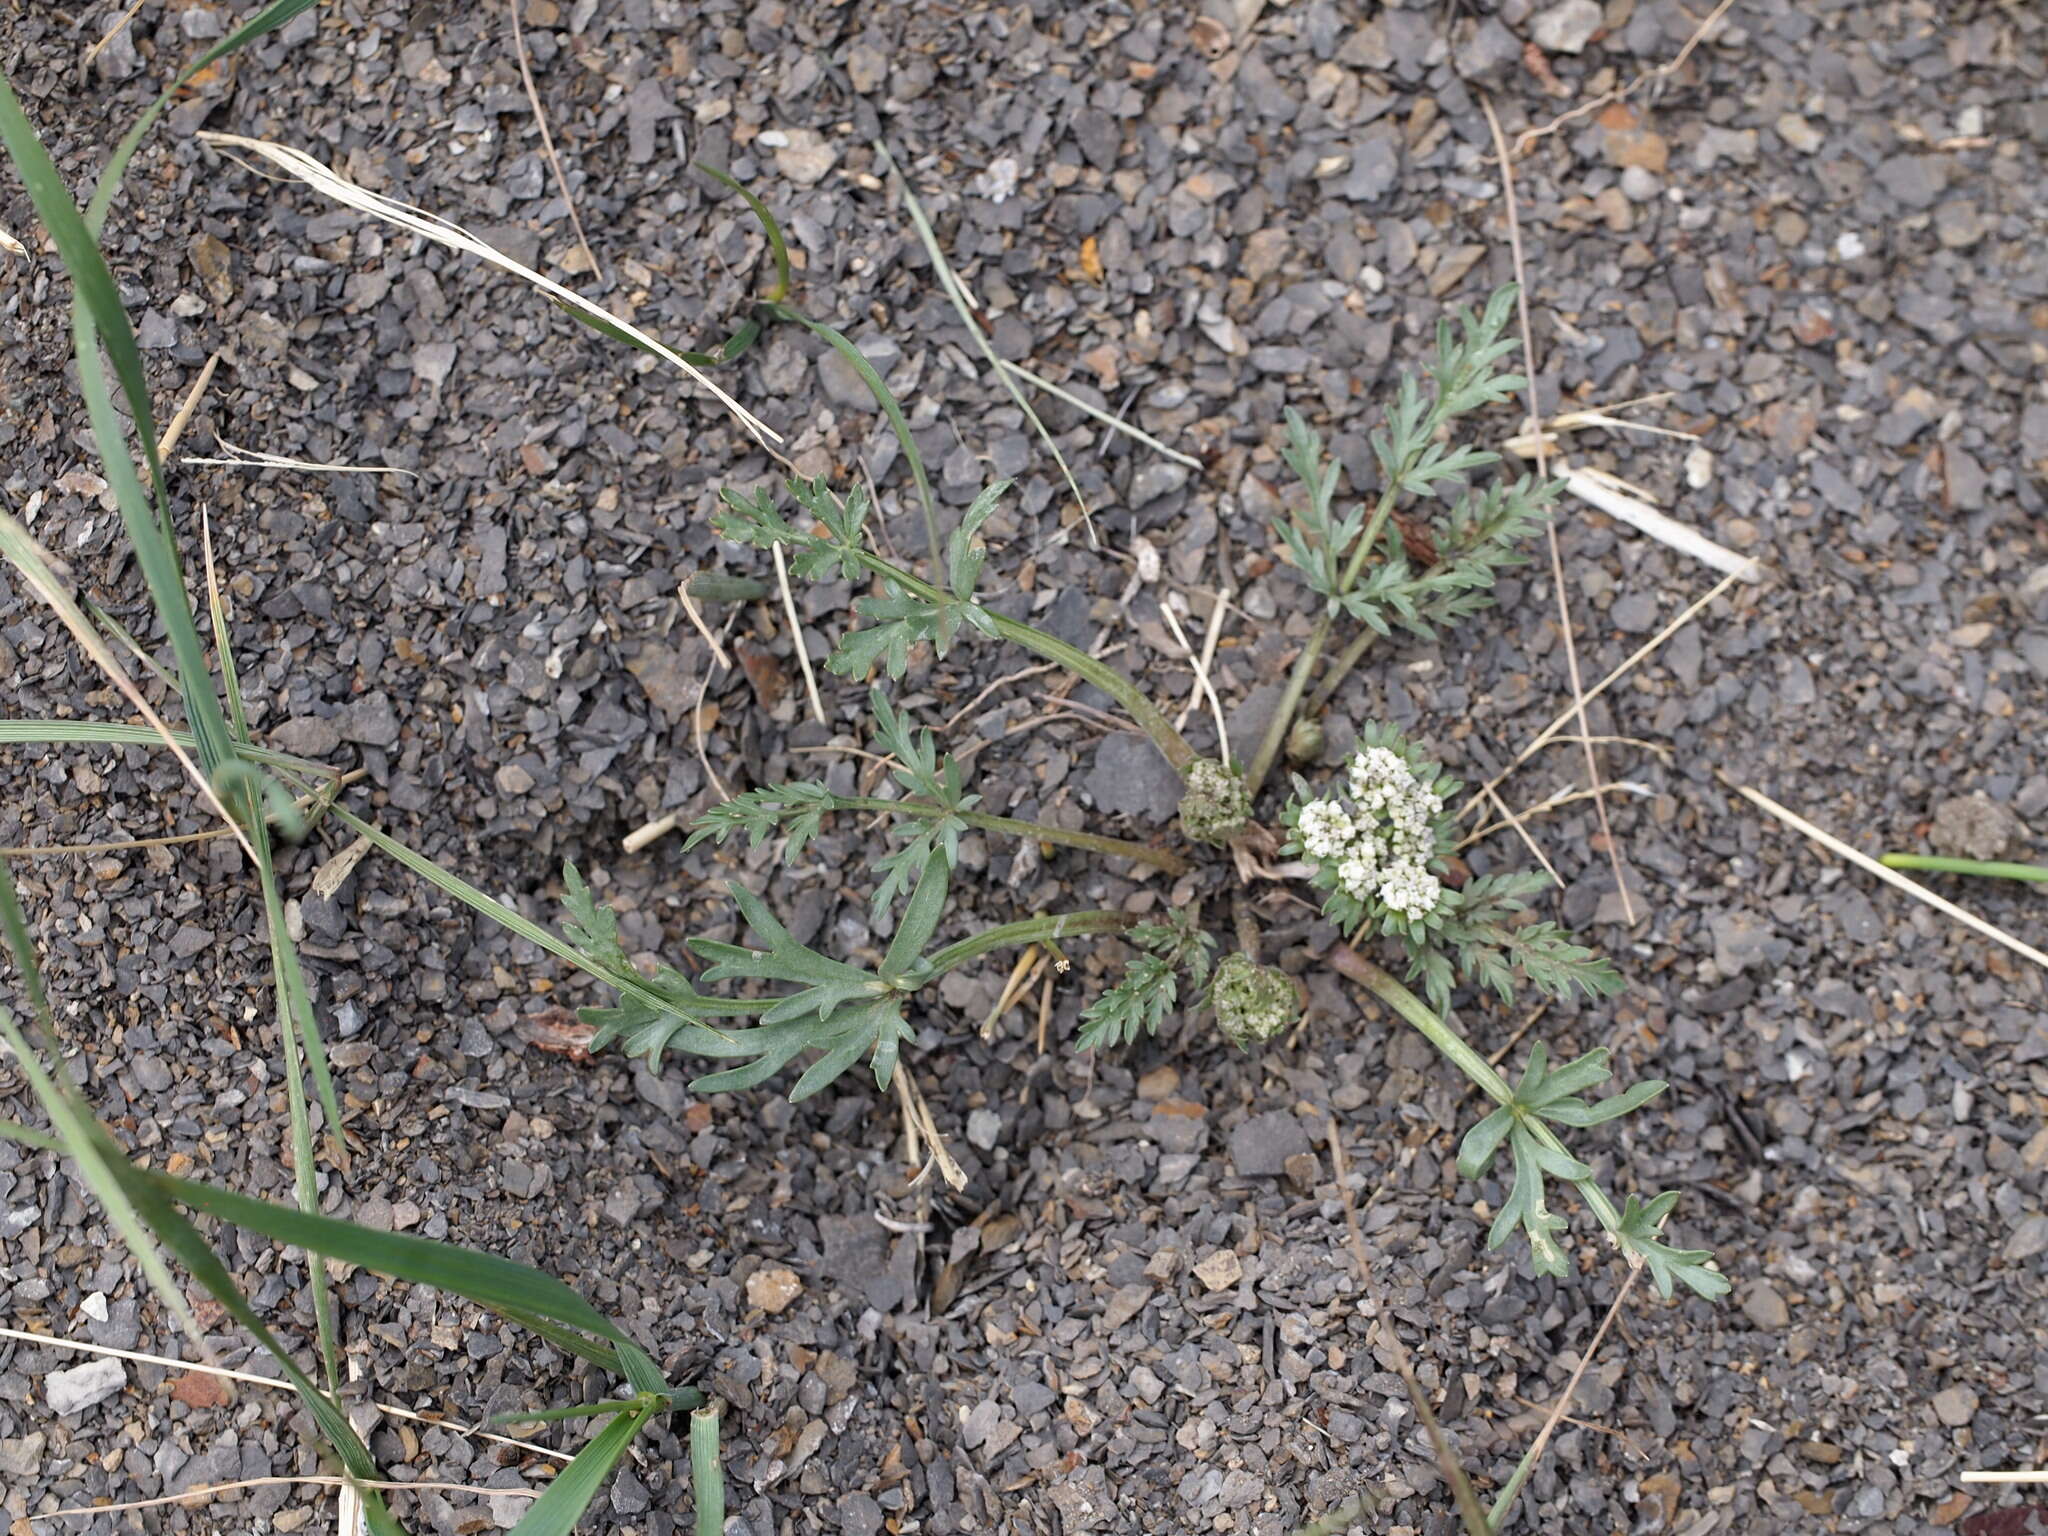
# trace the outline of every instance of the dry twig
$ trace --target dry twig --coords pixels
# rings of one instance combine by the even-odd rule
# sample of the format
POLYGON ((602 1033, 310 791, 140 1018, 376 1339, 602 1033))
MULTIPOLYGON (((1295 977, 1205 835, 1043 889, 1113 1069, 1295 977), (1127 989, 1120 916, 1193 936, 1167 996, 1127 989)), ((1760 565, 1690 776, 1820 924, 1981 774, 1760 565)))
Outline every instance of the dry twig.
MULTIPOLYGON (((1657 650, 1707 606, 1727 591, 1739 578, 1730 574, 1703 596, 1692 603, 1583 696, 1583 702, 1591 702, 1657 650)), ((1460 808, 1457 819, 1462 820, 1521 766, 1560 735, 1578 712, 1577 704, 1556 717, 1525 747, 1505 769, 1476 790, 1460 808)))
POLYGON ((1738 783, 1719 769, 1717 775, 1725 785, 1773 817, 1845 859, 1984 936, 2008 948, 2047 970, 2048 955, 1909 879, 1819 828, 1755 789, 1738 783))
POLYGON ((508 0, 516 57, 526 93, 533 110, 545 155, 560 191, 585 262, 592 277, 601 279, 602 274, 581 223, 575 200, 559 158, 531 68, 520 15, 521 0, 508 0))
MULTIPOLYGON (((1639 75, 1622 87, 1599 94, 1562 114, 1540 128, 1526 130, 1516 138, 1513 154, 1518 158, 1536 141, 1555 132, 1566 124, 1609 104, 1625 100, 1645 85, 1674 73, 1683 66, 1711 28, 1719 22, 1733 4, 1733 0, 1720 0, 1695 30, 1674 58, 1639 75)), ((1506 153, 1504 146, 1500 151, 1505 159, 1506 153)))
MULTIPOLYGON (((1546 475, 1546 449, 1540 428, 1542 419, 1536 385, 1537 371, 1529 313, 1528 288, 1512 166, 1498 118, 1489 99, 1482 93, 1479 98, 1500 158, 1500 173, 1515 277, 1531 429, 1536 431, 1536 453, 1539 479, 1546 475)), ((1583 737, 1590 738, 1591 728, 1585 713, 1585 700, 1555 520, 1545 520, 1545 531, 1576 717, 1583 737)), ((1625 925, 1633 927, 1636 920, 1631 893, 1608 815, 1597 754, 1589 738, 1584 745, 1586 765, 1602 836, 1622 900, 1625 925)))

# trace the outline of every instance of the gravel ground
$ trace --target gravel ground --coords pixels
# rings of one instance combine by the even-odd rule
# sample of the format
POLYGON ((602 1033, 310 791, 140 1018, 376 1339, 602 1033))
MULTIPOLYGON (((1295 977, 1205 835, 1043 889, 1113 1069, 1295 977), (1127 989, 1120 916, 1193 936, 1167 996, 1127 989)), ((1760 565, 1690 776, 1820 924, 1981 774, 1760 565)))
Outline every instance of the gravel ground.
MULTIPOLYGON (((1737 1281, 1728 1302, 1632 1300, 1524 1499, 1519 1528, 1552 1532, 1970 1531, 1959 1471, 2048 1460, 2048 1001, 2041 971, 1842 865, 1732 796, 1718 775, 1758 786, 1869 851, 1983 835, 1982 795, 2016 857, 2047 810, 2048 611, 2044 15, 2023 4, 1742 0, 1681 71, 1538 141, 1517 169, 1546 405, 1581 408, 1668 392, 1644 417, 1701 441, 1581 434, 1572 446, 1766 565, 1592 708, 1604 752, 1632 925, 1587 801, 1533 824, 1565 882, 1558 913, 1616 956, 1632 986, 1608 1008, 1550 1008, 1537 1033, 1674 1086, 1622 1129, 1581 1138, 1611 1188, 1684 1190, 1679 1227, 1737 1281)), ((591 988, 375 857, 330 901, 305 891, 327 843, 288 871, 358 1153, 329 1210, 518 1255, 560 1274, 726 1400, 733 1533, 1232 1531, 1280 1536, 1370 1487, 1400 1498, 1358 1529, 1442 1534, 1454 1521, 1396 1375, 1372 1349, 1326 1142, 1332 1116, 1347 1146, 1378 1285, 1474 1475, 1503 1480, 1597 1327, 1621 1274, 1579 1219, 1580 1275, 1557 1283, 1483 1247, 1487 1219, 1451 1163, 1470 1106, 1447 1067, 1321 968, 1330 929, 1277 901, 1266 943, 1311 989, 1310 1027, 1250 1058, 1194 1018, 1113 1059, 1061 1052, 1115 947, 1078 950, 1041 1051, 1030 1008, 977 1041, 1004 966, 955 974, 920 1023, 915 1069, 971 1180, 957 1197, 911 1189, 894 1109, 855 1076, 794 1109, 771 1091, 695 1099, 686 1072, 548 1051, 591 988)), ((991 532, 1001 602, 1186 698, 1191 680, 1159 602, 1237 585, 1215 680, 1244 735, 1308 626, 1265 520, 1294 491, 1276 456, 1283 405, 1311 414, 1362 487, 1378 405, 1444 313, 1512 273, 1480 90, 1515 134, 1675 56, 1698 18, 1666 0, 1363 8, 1316 1, 980 8, 523 0, 533 66, 603 272, 591 291, 671 341, 714 343, 759 280, 758 231, 684 156, 731 169, 785 218, 802 306, 849 329, 907 403, 945 504, 962 506, 993 470, 1022 480, 991 532), (1203 459, 1193 474, 1048 403, 1108 547, 1092 552, 1023 417, 986 376, 867 147, 880 127, 986 309, 994 346, 1203 459)), ((166 410, 216 347, 227 353, 186 441, 413 470, 413 477, 180 470, 183 514, 211 513, 254 723, 276 744, 367 771, 353 802, 420 849, 552 922, 567 856, 621 909, 629 949, 678 956, 684 935, 734 936, 719 880, 762 880, 796 933, 862 952, 876 830, 844 816, 797 868, 666 839, 626 856, 625 831, 710 800, 687 720, 710 661, 672 596, 692 568, 762 569, 709 535, 714 490, 774 469, 719 410, 505 280, 200 149, 199 126, 281 139, 556 272, 577 256, 499 8, 345 0, 295 23, 172 111, 109 224, 110 247, 166 410)), ((289 1156, 255 883, 218 842, 27 865, 24 892, 96 1102, 151 1160, 287 1199, 289 1156)), ((255 1388, 226 1403, 167 1370, 0 1342, 0 1506, 9 1516, 313 1466, 286 1398, 255 1388)), ((1150 835, 1169 819, 1173 777, 1102 715, 1058 705, 1015 655, 981 644, 915 667, 896 697, 967 751, 989 810, 1150 835)), ((0 220, 33 254, 0 257, 0 466, 7 498, 117 616, 150 632, 67 374, 66 283, 11 175, 0 220)), ((1470 778, 1502 766, 1570 697, 1553 589, 1542 562, 1448 643, 1391 647, 1337 698, 1328 735, 1392 717, 1470 778)), ((0 1145, 0 1319, 11 1327, 174 1353, 180 1345, 83 1190, 53 1161, 0 1145)), ((89 70, 77 62, 111 17, 0 0, 0 60, 76 187, 169 73, 228 20, 215 0, 152 0, 89 70)), ((469 1416, 596 1392, 551 1351, 447 1298, 354 1274, 341 1283, 349 1357, 378 1399, 469 1416)), ((728 786, 866 769, 798 749, 858 741, 861 691, 827 681, 828 725, 809 721, 781 611, 723 608, 742 667, 711 678, 710 760, 728 786)), ((922 538, 903 463, 855 377, 801 333, 778 329, 723 379, 811 472, 875 474, 897 548, 922 538)), ((0 841, 58 845, 202 829, 207 821, 159 753, 9 748, 0 841)), ((1601 677, 1711 584, 1711 573, 1581 507, 1559 528, 1581 670, 1601 677)), ((1153 907, 1209 890, 968 838, 969 883, 944 932, 1063 906, 1153 907)), ((0 594, 0 669, 17 715, 118 715, 58 627, 11 583, 0 594)), ((657 1433, 588 1526, 663 1536, 689 1521, 684 1448, 657 1433)), ((372 1447, 398 1477, 517 1487, 520 1457, 384 1419, 372 1447)), ((331 1519, 305 1491, 274 1486, 92 1528, 294 1531, 331 1519)), ((304 1337, 303 1265, 253 1241, 230 1248, 259 1304, 304 1337)), ((405 1503, 420 1529, 511 1525, 518 1500, 429 1492, 405 1503)), ((1971 883, 1950 894, 2038 941, 2040 902, 2026 888, 1971 883)), ((854 594, 829 582, 799 591, 811 655, 828 650, 854 594)), ((1555 749, 1514 779, 1519 804, 1579 782, 1582 756, 1555 749)), ((1460 1019, 1492 1051, 1532 1013, 1472 999, 1460 1019)), ((1473 851, 1477 870, 1529 859, 1506 835, 1473 851)))

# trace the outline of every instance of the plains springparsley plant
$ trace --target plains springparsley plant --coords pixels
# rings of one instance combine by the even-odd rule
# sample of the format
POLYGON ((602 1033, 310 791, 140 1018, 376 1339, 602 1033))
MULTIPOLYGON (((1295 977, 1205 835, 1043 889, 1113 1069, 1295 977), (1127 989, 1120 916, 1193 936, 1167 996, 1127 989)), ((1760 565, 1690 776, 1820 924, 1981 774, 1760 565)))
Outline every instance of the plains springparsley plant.
MULTIPOLYGON (((916 442, 885 382, 863 361, 855 365, 895 432, 925 507, 932 554, 924 568, 877 547, 870 495, 813 478, 723 488, 713 527, 731 545, 783 552, 795 580, 856 582, 866 589, 826 662, 832 674, 867 685, 870 753, 890 766, 879 796, 841 795, 822 781, 755 786, 698 817, 688 843, 778 845, 789 864, 840 814, 880 817, 892 826, 890 851, 876 861, 869 924, 891 935, 885 956, 855 962, 797 942, 751 883, 731 883, 737 926, 764 947, 693 937, 705 983, 741 982, 737 995, 706 996, 672 967, 644 976, 621 950, 609 917, 571 876, 572 937, 593 950, 588 968, 621 990, 620 1006, 589 1012, 601 1035, 655 1060, 672 1049, 735 1064, 694 1081, 704 1091, 750 1087, 805 1059, 791 1097, 810 1095, 861 1063, 886 1087, 915 1037, 911 1010, 940 974, 1003 948, 1042 943, 1067 969, 1061 944, 1092 934, 1120 942, 1116 978, 1082 1009, 1077 1047, 1107 1051, 1157 1033, 1173 1013, 1212 1012, 1221 1037, 1249 1050, 1303 1024, 1305 989, 1294 975, 1259 963, 1245 892, 1238 892, 1240 949, 1220 958, 1189 894, 1143 922, 1121 909, 1030 915, 939 944, 962 837, 970 831, 1156 870, 1179 881, 1200 871, 1202 845, 1234 845, 1254 830, 1258 794, 1284 746, 1297 763, 1321 754, 1323 710, 1369 646, 1400 631, 1429 638, 1488 607, 1499 572, 1523 562, 1522 544, 1542 526, 1557 483, 1502 474, 1465 419, 1510 401, 1523 380, 1506 369, 1514 291, 1501 288, 1481 311, 1443 319, 1427 369, 1403 378, 1372 441, 1379 482, 1364 505, 1339 505, 1340 472, 1305 419, 1288 411, 1281 457, 1303 480, 1305 504, 1276 521, 1274 535, 1313 600, 1313 625, 1250 764, 1198 752, 1134 679, 1010 612, 978 591, 990 536, 1006 529, 1006 480, 985 487, 943 539, 916 442), (966 643, 1016 645, 1097 689, 1147 737, 1182 780, 1178 847, 987 814, 957 758, 882 689, 966 643)), ((1336 783, 1315 791, 1299 779, 1281 818, 1330 915, 1359 941, 1398 943, 1429 1004, 1351 949, 1338 958, 1502 1106, 1467 1139, 1465 1171, 1480 1181, 1504 1147, 1516 1169, 1491 1235, 1527 1234, 1538 1269, 1558 1274, 1567 1263, 1544 1180, 1572 1183, 1631 1261, 1707 1295, 1726 1285, 1700 1254, 1660 1243, 1670 1196, 1615 1207, 1551 1127, 1595 1124, 1645 1102, 1661 1085, 1648 1084, 1589 1108, 1570 1091, 1606 1075, 1604 1052, 1548 1074, 1540 1050, 1515 1090, 1443 1018, 1458 985, 1475 984, 1507 1000, 1522 981, 1552 995, 1608 996, 1621 986, 1611 966, 1525 906, 1549 881, 1537 872, 1454 879, 1448 800, 1460 786, 1394 729, 1371 726, 1336 783)), ((777 301, 759 310, 763 322, 796 318, 851 361, 861 354, 839 333, 777 301)), ((1231 879, 1228 869, 1189 891, 1196 898, 1231 879)), ((750 198, 778 249, 773 220, 750 198)))
POLYGON ((1457 836, 1446 803, 1463 787, 1393 727, 1377 722, 1362 730, 1341 782, 1318 795, 1299 776, 1282 822, 1293 831, 1285 852, 1305 858, 1314 867, 1310 882, 1325 893, 1324 912, 1345 929, 1400 941, 1407 955, 1410 979, 1420 981, 1438 1012, 1447 1007, 1459 981, 1476 982, 1511 1002, 1517 975, 1547 994, 1561 998, 1576 989, 1593 998, 1612 995, 1624 985, 1614 968, 1553 923, 1520 921, 1527 899, 1549 884, 1547 875, 1510 874, 1477 878, 1458 888, 1444 883, 1457 836))

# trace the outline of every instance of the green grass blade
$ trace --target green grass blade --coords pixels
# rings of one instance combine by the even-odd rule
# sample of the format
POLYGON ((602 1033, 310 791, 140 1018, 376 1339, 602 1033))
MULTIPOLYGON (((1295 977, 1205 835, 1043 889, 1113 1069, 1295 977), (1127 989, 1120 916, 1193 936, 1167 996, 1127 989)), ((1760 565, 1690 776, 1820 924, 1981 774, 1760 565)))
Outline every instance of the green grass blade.
POLYGON ((786 242, 778 223, 763 202, 745 187, 728 175, 701 161, 693 163, 693 167, 716 180, 740 196, 747 204, 762 227, 769 243, 777 274, 776 286, 765 298, 765 302, 778 303, 787 299, 791 285, 791 264, 786 242))
POLYGON ((535 1314, 511 1308, 493 1306, 488 1309, 510 1322, 548 1341, 566 1353, 594 1364, 616 1375, 625 1375, 625 1369, 617 1348, 608 1341, 599 1340, 535 1314))
POLYGON ((1943 856, 1900 853, 1885 853, 1879 861, 1888 868, 1941 873, 1949 873, 2032 882, 2048 882, 2048 866, 2010 862, 1981 860, 1943 856))
MULTIPOLYGON (((395 859, 443 891, 512 932, 619 991, 629 993, 660 1010, 664 1000, 635 975, 619 972, 591 958, 546 928, 534 922, 335 803, 329 812, 395 859)), ((762 1011, 768 1003, 754 1000, 737 1000, 712 1006, 737 1017, 762 1011)))
POLYGON ((226 609, 215 578, 209 528, 204 535, 207 575, 208 609, 223 686, 229 705, 229 721, 236 744, 246 744, 250 738, 245 708, 233 655, 226 609))
MULTIPOLYGON (((670 354, 628 331, 608 318, 546 295, 556 309, 589 328, 615 341, 657 357, 665 357, 670 354)), ((683 349, 672 349, 673 355, 694 366, 701 368, 718 366, 739 356, 751 343, 759 329, 758 324, 749 322, 723 345, 716 355, 683 349)))
POLYGON ((34 1050, 7 1009, 0 1007, 0 1040, 5 1042, 57 1132, 55 1141, 98 1202, 153 1289, 196 1350, 207 1352, 204 1332, 151 1235, 149 1225, 106 1160, 92 1120, 80 1104, 45 1071, 34 1050))
POLYGON ((449 895, 518 936, 602 981, 617 985, 612 973, 548 930, 454 874, 337 804, 330 813, 390 856, 449 895))
POLYGON ((512 1529, 514 1536, 569 1536, 639 1432, 657 1409, 648 1403, 614 1418, 576 1454, 512 1529))
POLYGON ((505 1412, 492 1415, 486 1422, 494 1428, 564 1422, 625 1412, 640 1406, 638 1399, 610 1399, 551 1409, 505 1412))
POLYGON ((896 164, 885 143, 877 139, 873 145, 885 171, 893 175, 915 229, 940 280, 968 332, 999 381, 1024 414, 1060 468, 1093 539, 1094 527, 1090 508, 1065 457, 993 347, 976 316, 975 309, 938 240, 919 199, 896 164))
POLYGON ((29 999, 32 1014, 49 1036, 52 1049, 55 1044, 54 1016, 43 981, 34 945, 12 876, 11 861, 0 857, 0 929, 29 999))
MULTIPOLYGON (((0 745, 55 745, 74 744, 164 747, 163 738, 151 728, 123 722, 0 718, 0 745)), ((291 754, 254 746, 244 746, 239 754, 251 762, 331 782, 335 772, 329 766, 291 754)), ((196 742, 189 732, 173 730, 170 735, 182 749, 196 750, 196 742)))
POLYGON ((92 1118, 63 1071, 53 1019, 32 940, 18 898, 9 861, 0 858, 0 927, 49 1052, 54 1072, 45 1071, 39 1057, 5 1008, 0 1008, 0 1032, 58 1134, 58 1140, 173 1318, 196 1348, 204 1351, 203 1331, 138 1212, 103 1159, 92 1118))
MULTIPOLYGON (((262 802, 264 782, 237 757, 232 766, 240 772, 244 822, 255 848, 258 878, 263 897, 287 1087, 288 1113, 294 1153, 294 1190, 301 1210, 317 1211, 319 1202, 315 1150, 304 1082, 309 1067, 326 1117, 331 1161, 344 1170, 347 1164, 337 1095, 298 954, 288 929, 275 866, 273 840, 262 802)), ((203 524, 209 614, 237 751, 249 742, 247 715, 234 662, 228 618, 215 575, 210 530, 203 524)), ((324 1265, 315 1259, 308 1265, 321 1364, 329 1394, 338 1393, 340 1352, 334 1301, 324 1265)))
POLYGON ((722 1536, 725 1519, 725 1494, 719 1443, 719 1405, 711 1404, 692 1412, 689 1437, 696 1536, 722 1536))
POLYGON ((79 600, 80 606, 106 636, 117 643, 130 654, 134 661, 159 679, 166 687, 175 692, 179 685, 175 676, 165 669, 115 617, 90 598, 80 593, 79 600))
POLYGON ((620 1329, 576 1292, 542 1271, 509 1259, 402 1233, 384 1232, 203 1183, 156 1172, 138 1173, 179 1204, 281 1242, 416 1284, 427 1285, 489 1307, 561 1323, 619 1346, 632 1344, 620 1329))
MULTIPOLYGON (((340 1120, 331 1078, 297 955, 286 926, 275 869, 271 838, 253 793, 248 794, 249 827, 258 852, 258 879, 263 895, 284 1071, 293 1154, 295 1195, 302 1211, 317 1211, 319 1202, 316 1155, 305 1088, 306 1069, 301 1057, 317 1062, 315 1077, 321 1088, 331 1150, 341 1154, 340 1120)), ((317 1256, 308 1254, 308 1269, 320 1356, 329 1393, 339 1390, 339 1352, 334 1303, 324 1265, 317 1256)), ((335 1155, 336 1163, 345 1163, 345 1155, 335 1155)))
MULTIPOLYGON (((341 1466, 353 1476, 375 1480, 375 1472, 367 1451, 338 1407, 305 1377, 235 1285, 230 1274, 187 1221, 152 1188, 129 1191, 117 1176, 112 1211, 130 1209, 129 1194, 134 1194, 138 1221, 146 1223, 214 1296, 272 1354, 289 1383, 294 1387, 341 1466)), ((94 1146, 85 1158, 74 1160, 98 1198, 101 1191, 94 1172, 101 1169, 101 1157, 131 1175, 137 1172, 95 1122, 89 1122, 94 1146)), ((69 1152, 68 1142, 7 1121, 0 1121, 0 1138, 49 1152, 69 1152)), ((405 1536, 375 1490, 360 1490, 368 1523, 379 1536, 405 1536)), ((7 1010, 0 1008, 0 1037, 20 1037, 7 1010)), ((187 1330, 202 1357, 208 1348, 195 1323, 187 1330)), ((184 1307, 183 1297, 173 1284, 173 1312, 184 1307)), ((135 1249, 138 1259, 155 1248, 135 1249)))
POLYGON ((909 464, 918 490, 927 533, 935 582, 945 582, 947 572, 938 531, 936 505, 923 461, 901 407, 878 372, 851 341, 835 328, 812 319, 785 303, 771 303, 765 307, 777 318, 799 324, 828 342, 855 370, 885 413, 909 464))
POLYGON ((276 0, 206 51, 185 68, 140 117, 119 143, 103 171, 85 213, 86 223, 95 240, 102 231, 107 214, 131 159, 148 133, 181 87, 209 65, 261 38, 317 4, 320 0, 276 0))
POLYGON ((170 526, 168 496, 157 451, 154 418, 138 346, 110 273, 90 231, 4 75, 0 71, 0 137, 74 282, 73 328, 80 387, 109 484, 177 661, 184 703, 207 773, 214 773, 230 754, 230 740, 197 630, 170 526), (121 420, 114 410, 98 350, 102 339, 119 381, 147 462, 154 502, 135 472, 121 420))
MULTIPOLYGON (((378 1474, 369 1452, 335 1399, 322 1391, 303 1372, 244 1295, 223 1262, 173 1202, 166 1186, 178 1182, 135 1166, 115 1151, 123 1186, 159 1239, 212 1295, 269 1352, 311 1416, 319 1433, 347 1474, 374 1482, 378 1474)), ((403 1536, 376 1490, 359 1490, 369 1522, 381 1536, 403 1536)), ((99 1138, 111 1145, 103 1130, 99 1138)))

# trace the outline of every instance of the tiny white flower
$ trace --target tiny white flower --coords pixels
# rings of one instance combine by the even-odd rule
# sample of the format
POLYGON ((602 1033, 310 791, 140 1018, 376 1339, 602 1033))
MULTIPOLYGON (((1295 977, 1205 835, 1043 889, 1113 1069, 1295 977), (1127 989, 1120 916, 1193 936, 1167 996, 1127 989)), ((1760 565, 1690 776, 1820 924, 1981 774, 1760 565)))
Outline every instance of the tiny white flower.
POLYGON ((1312 802, 1302 808, 1297 825, 1304 849, 1313 859, 1327 860, 1339 857, 1351 841, 1355 831, 1352 818, 1335 798, 1312 802))
POLYGON ((1438 878, 1415 862, 1403 860, 1386 869, 1379 891, 1379 898, 1389 908, 1412 918, 1421 918, 1436 908, 1442 896, 1442 886, 1438 878))
POLYGON ((1339 884, 1347 895, 1362 901, 1370 894, 1378 871, 1376 862, 1369 855, 1354 853, 1339 864, 1337 871, 1339 884))

